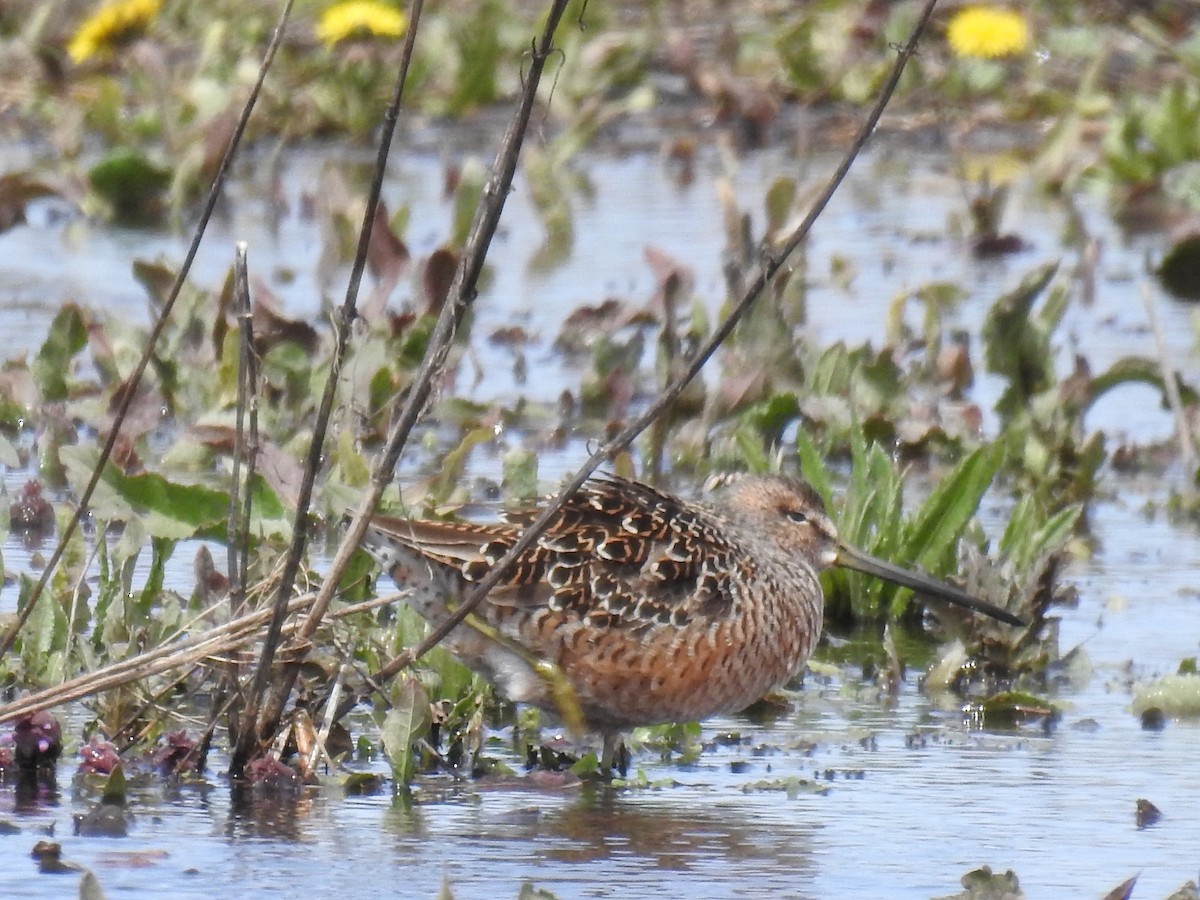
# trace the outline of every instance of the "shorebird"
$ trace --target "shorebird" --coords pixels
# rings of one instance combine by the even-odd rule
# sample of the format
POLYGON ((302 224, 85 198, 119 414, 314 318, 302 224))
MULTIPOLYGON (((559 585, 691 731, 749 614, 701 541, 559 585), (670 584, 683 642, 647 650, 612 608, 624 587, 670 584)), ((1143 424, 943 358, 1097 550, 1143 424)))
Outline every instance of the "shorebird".
MULTIPOLYGON (((695 720, 740 711, 795 674, 813 651, 821 633, 824 599, 818 573, 834 565, 858 570, 1014 625, 1025 624, 1018 617, 946 583, 868 555, 842 541, 813 488, 787 476, 730 476, 709 502, 692 502, 635 481, 611 477, 592 479, 565 504, 546 531, 444 644, 513 701, 561 711, 573 702, 586 727, 605 735, 604 767, 611 765, 617 734, 634 726, 695 720), (565 704, 561 685, 570 688, 565 704)), ((422 618, 439 624, 515 542, 536 511, 508 515, 502 523, 482 524, 374 517, 365 542, 422 618)))

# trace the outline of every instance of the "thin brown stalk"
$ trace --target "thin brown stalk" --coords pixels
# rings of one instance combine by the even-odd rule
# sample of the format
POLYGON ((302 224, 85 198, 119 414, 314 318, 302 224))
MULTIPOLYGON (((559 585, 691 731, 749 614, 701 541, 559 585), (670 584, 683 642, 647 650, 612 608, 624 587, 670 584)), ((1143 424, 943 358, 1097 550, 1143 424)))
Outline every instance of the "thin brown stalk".
MULTIPOLYGON (((241 468, 246 451, 245 427, 246 413, 254 386, 250 379, 250 360, 253 353, 251 312, 248 279, 247 246, 245 242, 238 242, 235 248, 234 275, 234 305, 239 326, 238 389, 228 517, 226 533, 229 537, 227 549, 227 574, 232 611, 235 615, 240 612, 245 596, 245 585, 240 559, 247 548, 237 540, 240 533, 241 468)), ((250 484, 246 481, 246 496, 250 495, 250 484)))
POLYGON ((842 183, 851 166, 868 140, 897 86, 906 64, 916 52, 917 45, 938 0, 927 0, 921 15, 908 40, 898 53, 897 59, 876 103, 835 171, 803 220, 774 253, 764 253, 758 269, 733 309, 687 365, 685 369, 632 424, 593 454, 551 503, 547 505, 504 556, 476 585, 451 616, 434 628, 424 640, 390 660, 375 673, 358 693, 343 702, 338 714, 344 714, 370 692, 376 690, 439 643, 469 616, 482 600, 500 581, 520 556, 528 550, 555 517, 562 506, 602 464, 626 448, 674 402, 764 291, 792 253, 805 241, 817 219, 842 183))
MULTIPOLYGON (((362 500, 332 562, 298 638, 303 641, 311 637, 319 625, 341 577, 363 537, 370 513, 374 510, 385 487, 391 482, 399 456, 430 398, 434 384, 442 372, 457 329, 476 296, 479 276, 510 190, 545 66, 554 51, 553 39, 566 8, 567 0, 554 0, 540 38, 534 43, 518 106, 493 165, 491 177, 484 190, 456 274, 432 334, 428 350, 372 474, 371 488, 362 500)), ((280 689, 273 694, 271 707, 261 718, 260 735, 265 735, 280 719, 299 665, 298 659, 285 667, 280 689)), ((367 229, 374 216, 369 210, 363 225, 367 229)))
MULTIPOLYGON (((668 386, 677 373, 681 357, 677 318, 677 307, 682 291, 682 280, 674 273, 665 278, 662 288, 663 322, 658 343, 663 384, 668 386)), ((651 426, 646 461, 649 482, 656 483, 662 477, 666 439, 673 410, 667 407, 651 426)))
MULTIPOLYGON (((289 598, 302 562, 307 540, 307 523, 314 484, 324 452, 325 439, 357 310, 357 297, 366 263, 371 234, 377 212, 391 146, 398 120, 423 9, 423 0, 414 0, 409 15, 409 24, 393 94, 385 113, 373 180, 368 196, 355 259, 338 320, 334 323, 335 345, 328 377, 317 415, 296 504, 292 540, 275 597, 272 616, 246 704, 243 719, 231 758, 229 772, 238 777, 259 743, 276 730, 299 670, 298 662, 285 665, 276 679, 272 693, 268 695, 272 665, 279 646, 289 598)), ((327 578, 325 583, 336 582, 337 578, 327 578)))
POLYGON ((207 726, 195 745, 184 759, 177 764, 176 771, 182 771, 188 760, 195 759, 195 767, 197 772, 203 772, 207 767, 207 759, 218 723, 223 718, 227 717, 231 710, 236 698, 231 695, 215 708, 210 716, 207 726))
POLYGON ((286 0, 259 71, 257 79, 248 97, 221 161, 187 252, 157 319, 151 331, 142 354, 123 391, 119 392, 120 400, 110 429, 96 465, 75 509, 39 579, 12 625, 0 640, 0 658, 9 652, 40 599, 68 544, 87 512, 88 506, 112 453, 137 391, 194 260, 222 189, 233 157, 241 142, 245 129, 279 45, 294 1, 286 0))
MULTIPOLYGON (((78 676, 63 683, 25 696, 0 709, 0 724, 24 713, 47 708, 84 697, 183 665, 189 665, 227 647, 229 641, 260 628, 268 619, 270 610, 260 610, 245 615, 194 637, 158 647, 132 658, 118 661, 93 672, 78 676)), ((298 609, 312 598, 295 599, 298 609)))
MULTIPOLYGON (((231 538, 240 547, 240 566, 237 583, 242 591, 243 598, 248 585, 249 569, 249 554, 251 527, 251 516, 253 508, 253 486, 257 471, 258 456, 260 447, 259 436, 258 407, 259 359, 254 347, 252 326, 247 325, 247 342, 250 346, 247 361, 247 387, 249 395, 249 416, 247 441, 245 449, 246 461, 246 473, 244 481, 243 507, 241 512, 240 531, 231 538)), ((232 609, 234 613, 240 612, 241 608, 239 604, 232 609)))
MULTIPOLYGON (((257 414, 258 361, 255 351, 246 244, 240 241, 235 248, 234 306, 239 327, 238 396, 227 537, 229 594, 231 613, 235 618, 242 612, 245 604, 248 574, 250 522, 258 447, 257 414), (244 459, 246 467, 245 479, 241 475, 241 464, 244 459)), ((226 714, 229 734, 238 735, 241 722, 240 667, 235 659, 226 664, 217 692, 212 715, 226 714)), ((207 733, 212 733, 216 725, 216 719, 208 723, 207 733)))
MULTIPOLYGON (((1196 472, 1197 447, 1180 394, 1177 374, 1159 317, 1154 296, 1147 284, 1143 283, 1141 287, 1142 298, 1154 337, 1163 381, 1163 392, 1172 413, 1184 471, 1189 473, 1196 472)), ((1189 506, 1195 502, 1196 490, 1192 477, 1182 479, 1182 493, 1189 506)))

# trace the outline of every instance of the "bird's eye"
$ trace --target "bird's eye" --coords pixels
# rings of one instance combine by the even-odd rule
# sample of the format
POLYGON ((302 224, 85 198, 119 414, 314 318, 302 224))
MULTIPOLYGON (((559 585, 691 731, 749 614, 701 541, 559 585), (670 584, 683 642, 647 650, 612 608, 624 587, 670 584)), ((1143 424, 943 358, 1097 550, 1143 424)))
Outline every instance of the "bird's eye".
POLYGON ((787 510, 785 513, 785 517, 790 521, 797 524, 809 524, 809 517, 803 511, 797 510, 787 510))

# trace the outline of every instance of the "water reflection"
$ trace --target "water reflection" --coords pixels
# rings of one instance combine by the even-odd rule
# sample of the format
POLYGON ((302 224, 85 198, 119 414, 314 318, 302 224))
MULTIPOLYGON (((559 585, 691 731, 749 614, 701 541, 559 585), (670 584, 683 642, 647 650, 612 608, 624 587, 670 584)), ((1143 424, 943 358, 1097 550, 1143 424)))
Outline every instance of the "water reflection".
MULTIPOLYGON (((5 795, 11 789, 11 811, 18 814, 28 814, 42 812, 59 806, 61 797, 54 773, 34 773, 13 771, 11 776, 0 779, 0 788, 4 789, 5 795)), ((5 804, 0 800, 0 813, 4 810, 5 804)))
POLYGON ((814 862, 809 850, 815 828, 779 793, 766 798, 684 786, 628 792, 597 786, 580 786, 565 793, 522 790, 462 795, 460 803, 441 801, 436 805, 399 811, 394 805, 385 815, 384 824, 397 838, 395 850, 417 867, 440 859, 448 867, 452 888, 508 884, 511 890, 524 879, 570 896, 586 884, 607 891, 627 890, 639 895, 668 884, 674 894, 686 886, 689 896, 726 896, 742 888, 794 890, 811 879, 814 862))
POLYGON ((238 784, 230 789, 230 806, 225 828, 225 835, 232 840, 263 838, 291 843, 303 840, 311 829, 311 822, 319 797, 320 789, 315 787, 298 787, 294 790, 271 789, 261 790, 256 786, 238 784))

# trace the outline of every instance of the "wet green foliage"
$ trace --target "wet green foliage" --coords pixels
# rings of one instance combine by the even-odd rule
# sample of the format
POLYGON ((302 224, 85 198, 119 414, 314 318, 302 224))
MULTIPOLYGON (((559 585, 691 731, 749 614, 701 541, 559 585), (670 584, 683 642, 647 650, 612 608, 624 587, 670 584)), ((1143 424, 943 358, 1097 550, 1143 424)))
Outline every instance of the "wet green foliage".
POLYGON ((103 787, 101 799, 103 803, 120 806, 124 806, 127 801, 127 780, 122 766, 118 764, 113 769, 105 781, 103 787))
POLYGON ((1060 715, 1057 708, 1043 699, 1029 693, 1020 691, 1001 691, 987 697, 979 703, 968 704, 966 710, 967 715, 984 727, 995 729, 1019 726, 1037 722, 1047 729, 1060 715))
POLYGON ((701 751, 700 741, 701 728, 698 722, 638 727, 631 732, 626 743, 631 753, 635 754, 642 749, 657 752, 664 761, 672 760, 684 764, 695 762, 701 751))
MULTIPOLYGON (((861 439, 854 442, 851 470, 837 517, 841 537, 871 554, 906 567, 918 567, 939 577, 956 570, 959 542, 976 513, 982 497, 991 485, 1002 455, 996 445, 971 452, 940 480, 929 497, 912 515, 906 512, 903 495, 905 479, 901 470, 878 444, 868 445, 861 439)), ((824 575, 828 614, 835 618, 869 620, 904 614, 912 592, 861 573, 835 568, 824 575)), ((805 435, 798 438, 802 472, 832 510, 835 506, 830 469, 805 435)))
POLYGON ((416 678, 404 678, 399 684, 392 709, 386 714, 381 731, 382 744, 392 769, 393 777, 398 785, 407 787, 411 781, 415 772, 414 744, 423 739, 432 721, 428 696, 416 678))
MULTIPOLYGON (((72 359, 85 347, 87 339, 84 314, 76 305, 68 304, 59 311, 52 322, 46 339, 30 367, 30 373, 39 392, 42 404, 65 400, 68 396, 67 377, 72 359)), ((4 423, 11 427, 17 424, 14 418, 4 423)), ((9 400, 14 406, 19 398, 13 397, 9 400)))
POLYGON ((91 189, 104 205, 104 211, 116 222, 127 224, 145 224, 159 218, 166 207, 165 195, 171 179, 171 172, 164 167, 153 163, 138 151, 118 147, 89 170, 88 178, 91 189))
POLYGON ((1190 177, 1193 188, 1195 175, 1189 176, 1182 168, 1185 164, 1200 161, 1200 135, 1189 124, 1200 118, 1200 90, 1193 76, 1165 84, 1158 96, 1147 102, 1147 98, 1129 99, 1121 108, 1106 138, 1104 159, 1111 177, 1137 187, 1167 187, 1170 180, 1171 194, 1195 208, 1200 201, 1184 180, 1190 177))
MULTIPOLYGON (((1127 356, 1113 363, 1106 371, 1094 376, 1085 358, 1076 357, 1072 373, 1063 378, 1057 373, 1055 345, 1056 335, 1071 298, 1066 285, 1055 281, 1055 266, 1049 265, 1029 273, 1017 288, 1000 297, 989 312, 982 329, 987 369, 1005 379, 1006 387, 996 406, 1009 450, 1007 466, 1020 488, 1034 493, 1048 510, 1087 502, 1095 495, 1097 474, 1107 457, 1101 432, 1087 433, 1083 419, 1094 403, 1114 388, 1133 383, 1148 384, 1167 396, 1159 362, 1153 359, 1127 356)), ((1195 403, 1196 392, 1188 385, 1176 387, 1189 403, 1195 403)))
POLYGON ((748 783, 742 786, 742 793, 782 792, 790 801, 806 795, 822 795, 830 792, 830 786, 791 775, 791 777, 780 779, 762 780, 748 783))
MULTIPOLYGON (((183 626, 189 600, 163 588, 165 568, 179 541, 197 539, 224 541, 229 509, 229 457, 236 392, 230 359, 237 351, 232 315, 212 313, 223 297, 188 287, 163 337, 159 356, 134 400, 115 458, 105 469, 91 505, 95 531, 94 542, 77 535, 52 584, 53 595, 39 604, 19 643, 20 655, 4 660, 7 672, 27 683, 55 683, 82 664, 88 669, 139 648, 158 646, 183 626), (83 577, 94 563, 100 575, 95 582, 83 577)), ((122 378, 145 339, 145 330, 116 319, 101 319, 81 307, 69 304, 60 311, 44 344, 31 361, 12 360, 2 393, 13 416, 5 425, 10 435, 38 433, 35 461, 28 443, 6 441, 16 466, 36 466, 46 482, 82 490, 98 458, 94 435, 106 432, 113 405, 127 388, 122 378)), ((301 424, 314 414, 313 384, 328 368, 328 343, 264 310, 265 325, 259 335, 263 374, 258 473, 251 484, 251 577, 267 577, 291 531, 291 505, 308 436, 301 424)), ((396 327, 382 322, 351 358, 344 381, 339 440, 331 455, 332 477, 323 481, 317 507, 339 517, 356 499, 368 469, 370 446, 382 432, 388 411, 420 359, 429 323, 420 320, 396 327)), ((509 469, 513 490, 527 496, 536 465, 514 455, 509 469)), ((149 288, 171 279, 173 273, 143 265, 142 273, 149 288)), ((362 599, 364 564, 348 580, 347 599, 362 599)), ((447 485, 469 454, 470 445, 448 458, 447 485)), ((495 434, 478 428, 479 409, 462 418, 464 434, 495 434)), ((203 590, 193 613, 209 612, 203 590)))

